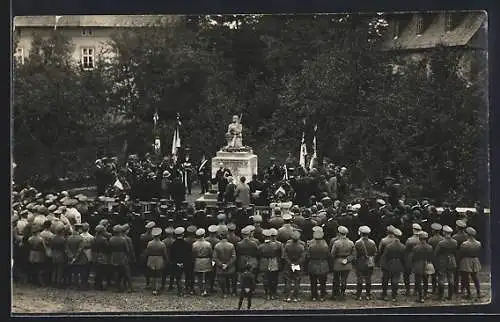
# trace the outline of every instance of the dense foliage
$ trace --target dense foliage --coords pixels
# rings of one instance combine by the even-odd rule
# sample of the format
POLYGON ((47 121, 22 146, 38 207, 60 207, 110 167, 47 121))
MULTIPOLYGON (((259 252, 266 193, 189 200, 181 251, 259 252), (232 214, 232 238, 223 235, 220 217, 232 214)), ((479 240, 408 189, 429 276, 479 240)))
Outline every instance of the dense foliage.
POLYGON ((317 15, 264 15, 260 16, 190 16, 177 24, 162 27, 140 28, 116 34, 110 44, 111 51, 119 54, 113 59, 100 61, 96 70, 84 71, 70 63, 71 44, 57 30, 51 39, 35 38, 34 47, 24 65, 16 66, 14 81, 14 146, 18 180, 24 180, 38 174, 46 177, 88 175, 95 158, 105 154, 142 153, 151 150, 154 111, 158 111, 163 150, 169 152, 176 114, 180 113, 182 120, 181 134, 183 143, 191 146, 196 157, 203 151, 212 156, 224 143, 224 133, 232 113, 243 115, 244 143, 252 147, 259 156, 260 166, 265 166, 271 154, 283 161, 289 150, 298 156, 301 134, 305 129, 309 145, 314 124, 318 125, 318 154, 352 169, 354 184, 366 187, 388 174, 397 176, 411 187, 411 196, 431 196, 439 200, 450 198, 466 202, 480 199, 486 202, 487 192, 483 188, 487 183, 487 81, 485 52, 471 52, 458 48, 438 48, 420 53, 423 59, 413 60, 400 53, 388 53, 377 50, 384 24, 383 16, 317 15), (463 78, 459 62, 464 57, 472 61, 472 70, 463 78), (401 67, 400 72, 393 72, 394 63, 401 67))

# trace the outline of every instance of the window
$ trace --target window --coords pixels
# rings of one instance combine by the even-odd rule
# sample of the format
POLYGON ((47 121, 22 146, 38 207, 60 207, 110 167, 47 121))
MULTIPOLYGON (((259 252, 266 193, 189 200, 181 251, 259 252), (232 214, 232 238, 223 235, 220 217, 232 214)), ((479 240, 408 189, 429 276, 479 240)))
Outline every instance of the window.
POLYGON ((445 31, 451 31, 453 28, 453 18, 451 13, 446 13, 445 18, 445 31))
POLYGON ((94 68, 95 66, 95 52, 94 48, 82 48, 82 54, 81 58, 82 66, 85 70, 89 70, 94 68))
POLYGON ((24 64, 24 49, 20 47, 19 47, 17 48, 16 49, 14 55, 15 58, 17 63, 22 64, 24 64))
POLYGON ((85 36, 91 36, 92 34, 92 30, 88 28, 86 28, 82 30, 82 35, 85 36))
POLYGON ((416 33, 417 35, 421 35, 423 33, 424 27, 424 20, 422 16, 423 15, 417 15, 416 20, 416 33))
POLYGON ((400 31, 400 25, 399 21, 395 20, 397 21, 394 21, 393 32, 393 39, 398 39, 400 31))

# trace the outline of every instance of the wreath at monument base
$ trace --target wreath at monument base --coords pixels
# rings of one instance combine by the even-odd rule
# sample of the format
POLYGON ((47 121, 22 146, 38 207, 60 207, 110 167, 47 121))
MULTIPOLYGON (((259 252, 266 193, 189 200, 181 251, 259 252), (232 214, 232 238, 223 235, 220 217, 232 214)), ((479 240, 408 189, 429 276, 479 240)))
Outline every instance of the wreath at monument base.
POLYGON ((222 148, 222 151, 227 152, 252 152, 252 151, 251 147, 245 146, 241 147, 226 147, 222 148))

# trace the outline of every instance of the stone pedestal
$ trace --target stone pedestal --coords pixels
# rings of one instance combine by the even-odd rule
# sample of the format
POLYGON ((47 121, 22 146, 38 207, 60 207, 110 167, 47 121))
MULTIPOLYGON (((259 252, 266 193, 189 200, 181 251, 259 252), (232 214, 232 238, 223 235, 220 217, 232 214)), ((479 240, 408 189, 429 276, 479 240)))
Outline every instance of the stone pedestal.
POLYGON ((248 151, 241 152, 227 151, 219 151, 213 159, 212 157, 212 177, 215 177, 217 171, 220 167, 219 164, 223 162, 224 167, 228 168, 231 172, 236 184, 237 184, 242 176, 245 176, 247 182, 251 181, 254 174, 257 174, 257 169, 258 165, 257 160, 257 155, 253 154, 251 149, 248 151))
MULTIPOLYGON (((220 150, 212 160, 212 178, 214 178, 218 169, 220 168, 219 164, 223 163, 224 167, 228 168, 231 172, 235 183, 237 184, 242 176, 246 177, 246 182, 251 182, 253 174, 257 174, 258 163, 257 162, 257 155, 254 154, 251 148, 245 147, 244 148, 231 150, 225 149, 220 150)), ((217 205, 217 195, 209 192, 195 201, 197 202, 205 202, 206 205, 217 205)), ((217 189, 215 185, 213 189, 217 189)))

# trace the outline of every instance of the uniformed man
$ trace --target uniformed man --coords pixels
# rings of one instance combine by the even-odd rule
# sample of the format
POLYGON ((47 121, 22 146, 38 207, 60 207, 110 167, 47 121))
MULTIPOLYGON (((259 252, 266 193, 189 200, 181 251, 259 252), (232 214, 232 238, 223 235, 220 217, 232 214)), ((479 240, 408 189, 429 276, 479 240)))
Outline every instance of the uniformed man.
POLYGON ((292 218, 291 214, 287 212, 287 213, 283 214, 282 218, 284 222, 284 224, 278 230, 278 241, 279 241, 285 244, 286 243, 290 240, 292 235, 294 231, 294 229, 291 223, 292 219, 292 218))
MULTIPOLYGON (((383 276, 383 280, 391 280, 391 293, 393 302, 397 302, 397 295, 401 273, 405 270, 404 266, 405 256, 405 245, 401 243, 400 239, 402 236, 401 230, 394 228, 392 232, 394 236, 393 241, 389 243, 383 248, 383 252, 381 256, 380 262, 383 274, 387 276, 383 276)), ((381 299, 387 300, 387 286, 389 285, 382 283, 382 292, 381 299)))
POLYGON ((46 258, 43 266, 43 278, 45 283, 50 285, 52 281, 53 269, 52 253, 51 244, 53 238, 54 238, 55 234, 51 232, 50 228, 51 228, 52 223, 50 220, 46 220, 43 224, 43 231, 40 232, 40 236, 44 241, 46 248, 46 258))
MULTIPOLYGON (((103 283, 104 279, 108 280, 107 276, 112 273, 108 270, 110 251, 109 239, 105 236, 105 227, 101 225, 97 225, 95 229, 95 234, 96 234, 92 249, 94 259, 95 281, 95 288, 98 290, 103 290, 104 288, 103 283)), ((106 286, 109 287, 109 285, 106 286)))
POLYGON ((433 259, 433 251, 432 246, 427 243, 428 237, 428 233, 424 231, 420 231, 418 235, 420 242, 413 246, 411 255, 412 267, 412 271, 414 275, 417 293, 417 302, 423 303, 427 296, 428 284, 428 275, 434 274, 433 259), (430 264, 432 267, 432 269, 428 268, 430 264))
MULTIPOLYGON (((153 239, 152 234, 152 230, 156 225, 157 224, 153 221, 149 221, 145 226, 146 231, 142 234, 141 233, 140 239, 142 244, 141 248, 145 250, 147 246, 148 243, 153 239)), ((146 287, 147 289, 150 285, 150 273, 148 268, 147 268, 145 255, 144 251, 141 256, 142 258, 142 266, 144 270, 144 273, 146 281, 146 287)))
POLYGON ((333 262, 334 286, 337 288, 333 290, 332 298, 336 297, 341 300, 345 300, 345 293, 347 286, 347 279, 352 267, 352 262, 354 259, 354 243, 346 237, 349 232, 347 228, 343 226, 339 226, 338 231, 338 238, 333 243, 331 251, 333 262))
MULTIPOLYGON (((126 240, 128 249, 132 250, 131 251, 128 256, 128 265, 125 266, 126 269, 125 274, 125 282, 126 284, 129 288, 129 290, 133 290, 132 283, 132 271, 131 269, 134 264, 136 261, 133 242, 130 236, 129 237, 130 230, 130 226, 128 223, 122 226, 122 235, 125 240, 126 240)), ((154 236, 152 234, 152 230, 151 232, 151 236, 154 240, 154 236)), ((148 272, 149 270, 150 269, 148 265, 148 272)))
POLYGON ((56 287, 64 287, 65 267, 67 262, 66 253, 66 244, 65 229, 64 224, 60 223, 55 226, 55 236, 51 239, 50 246, 52 254, 53 270, 53 285, 56 285, 56 287))
POLYGON ((482 297, 480 290, 480 282, 478 278, 478 274, 482 268, 479 260, 482 244, 475 238, 476 234, 476 230, 471 227, 467 227, 465 231, 467 235, 467 240, 460 245, 458 256, 460 260, 459 268, 462 276, 462 283, 467 293, 464 297, 466 299, 471 299, 470 279, 471 277, 476 290, 476 294, 478 299, 482 297))
POLYGON ((238 245, 236 244, 241 241, 241 239, 235 232, 237 227, 236 224, 232 223, 229 223, 227 226, 228 229, 227 240, 234 245, 238 245))
POLYGON ((237 264, 237 270, 241 273, 246 265, 246 264, 250 264, 252 267, 252 272, 256 272, 258 268, 259 248, 258 242, 251 239, 251 228, 247 226, 242 229, 241 232, 242 240, 236 244, 237 264))
MULTIPOLYGON (((467 240, 467 235, 465 231, 466 227, 467 226, 465 221, 463 220, 457 220, 455 224, 456 224, 456 232, 453 236, 453 237, 457 242, 457 250, 461 249, 460 248, 461 244, 467 240)), ((457 270, 455 273, 455 279, 454 283, 455 289, 455 294, 458 294, 463 293, 464 289, 464 285, 462 285, 460 275, 461 277, 460 268, 458 264, 457 270)), ((457 255, 457 263, 460 263, 459 252, 457 255)))
POLYGON ((439 299, 444 300, 444 291, 445 283, 448 282, 448 300, 452 299, 454 291, 454 276, 457 266, 456 258, 457 252, 457 241, 452 238, 453 229, 445 224, 442 229, 444 237, 437 245, 434 250, 435 266, 438 277, 438 283, 439 287, 438 291, 439 299))
POLYGON ((83 288, 89 288, 88 280, 90 275, 91 266, 93 261, 92 251, 92 247, 95 238, 89 232, 89 224, 85 221, 82 225, 82 232, 79 234, 82 238, 82 246, 84 255, 87 259, 87 261, 82 267, 82 272, 83 288))
POLYGON ((313 232, 313 240, 309 241, 306 247, 306 260, 307 262, 311 288, 311 297, 313 301, 319 300, 324 302, 326 295, 326 285, 327 275, 330 270, 330 260, 331 256, 327 242, 324 239, 324 234, 322 230, 318 229, 313 232), (320 295, 318 298, 318 281, 320 286, 320 295))
POLYGON ((227 241, 227 230, 222 227, 218 235, 221 237, 221 241, 217 243, 215 247, 214 246, 213 258, 215 262, 216 276, 217 276, 222 293, 222 296, 226 299, 230 291, 231 279, 235 275, 236 269, 235 264, 237 259, 236 254, 235 246, 227 241))
POLYGON ((196 231, 196 235, 198 238, 198 240, 194 242, 192 247, 194 262, 194 272, 198 280, 201 296, 207 296, 208 294, 206 288, 207 278, 206 280, 207 273, 211 272, 213 268, 213 258, 212 260, 213 253, 213 249, 211 243, 204 238, 205 234, 205 229, 200 228, 196 231))
POLYGON ((28 238, 27 242, 29 247, 29 255, 28 259, 30 266, 30 279, 32 283, 39 286, 43 286, 45 284, 43 280, 43 266, 45 261, 46 255, 46 247, 43 239, 40 235, 42 228, 36 225, 32 227, 32 235, 28 238))
MULTIPOLYGON (((435 250, 439 242, 443 240, 444 239, 442 235, 441 236, 442 225, 436 222, 431 224, 432 236, 429 238, 428 243, 433 247, 433 251, 435 250)), ((434 266, 436 270, 436 273, 432 275, 432 294, 437 294, 438 286, 438 281, 439 271, 438 271, 436 263, 434 262, 434 266)))
MULTIPOLYGON (((405 292, 406 296, 410 296, 410 279, 411 275, 412 263, 411 256, 413 247, 420 242, 419 234, 422 229, 420 225, 415 222, 412 226, 413 235, 406 240, 405 247, 405 270, 403 273, 404 282, 405 288, 405 292)), ((415 292, 416 290, 416 283, 415 285, 415 292)))
MULTIPOLYGON (((126 240, 123 236, 122 227, 119 225, 114 225, 112 231, 113 229, 113 235, 109 240, 111 256, 110 257, 110 263, 115 274, 115 282, 118 291, 124 291, 124 282, 126 278, 127 267, 129 264, 129 259, 133 250, 129 248, 129 246, 126 240)), ((133 291, 130 284, 129 286, 129 292, 133 291)))
POLYGON ((277 291, 279 269, 282 256, 283 244, 276 240, 278 233, 276 229, 272 228, 270 229, 266 229, 262 232, 265 239, 263 243, 259 245, 260 262, 259 263, 259 271, 264 275, 262 279, 267 300, 276 299, 277 291))
POLYGON ((171 249, 172 245, 175 240, 174 233, 174 228, 170 226, 165 229, 165 237, 162 241, 165 245, 167 249, 167 254, 169 260, 163 272, 162 277, 162 281, 160 290, 163 290, 165 287, 167 275, 169 278, 169 284, 168 291, 172 291, 175 277, 175 269, 174 265, 171 260, 171 249))
POLYGON ((303 215, 304 219, 301 225, 299 225, 300 229, 302 229, 302 234, 304 242, 305 241, 311 240, 313 238, 312 233, 313 235, 312 228, 317 225, 318 225, 318 222, 312 219, 311 216, 311 211, 308 210, 310 209, 306 209, 303 215))
MULTIPOLYGON (((174 231, 176 238, 171 247, 171 254, 170 252, 172 262, 175 266, 175 276, 177 287, 178 296, 183 296, 183 290, 181 284, 181 280, 183 273, 186 277, 185 268, 187 266, 192 266, 192 244, 185 240, 184 235, 185 229, 182 227, 177 227, 174 231)), ((187 283, 187 277, 185 282, 187 283)))
POLYGON ((205 154, 202 154, 202 159, 199 166, 198 167, 198 177, 200 182, 201 188, 201 194, 203 194, 209 192, 209 186, 210 188, 209 182, 211 175, 211 171, 210 164, 208 159, 206 159, 205 154))
MULTIPOLYGON (((186 282, 186 290, 190 295, 194 295, 194 288, 195 278, 193 268, 193 261, 192 261, 185 263, 184 270, 186 282)), ((185 233, 185 240, 189 243, 191 248, 192 248, 193 243, 196 241, 196 237, 195 232, 196 234, 197 227, 193 225, 190 225, 186 228, 185 233)))
POLYGON ((298 303, 299 297, 301 275, 305 259, 305 248, 304 243, 300 242, 300 232, 296 231, 292 231, 291 239, 285 244, 283 252, 285 283, 284 293, 287 297, 285 301, 289 302, 293 301, 298 303))
POLYGON ((160 278, 168 259, 167 249, 165 245, 160 239, 162 229, 158 227, 154 227, 151 232, 153 239, 148 244, 145 251, 146 263, 151 273, 152 283, 153 295, 157 295, 159 290, 158 291, 158 286, 157 279, 160 278))
POLYGON ((245 227, 247 227, 249 232, 249 236, 250 240, 254 241, 258 246, 260 244, 260 242, 254 235, 256 228, 254 225, 249 225, 245 227))
POLYGON ((70 275, 70 284, 75 282, 75 286, 79 288, 83 286, 84 282, 84 271, 85 267, 88 263, 88 257, 83 253, 84 245, 82 236, 80 236, 81 224, 76 224, 71 234, 68 238, 67 243, 67 251, 68 263, 70 275))
POLYGON ((254 237, 260 242, 258 243, 263 243, 265 239, 265 235, 264 237, 263 232, 262 223, 263 219, 261 215, 257 215, 253 216, 253 224, 255 228, 255 229, 253 232, 253 237, 254 237))
POLYGON ((191 195, 192 184, 193 180, 194 170, 193 166, 194 166, 189 154, 186 154, 184 160, 182 164, 183 180, 183 182, 187 190, 188 195, 191 195))
POLYGON ((375 264, 375 259, 377 252, 377 247, 375 242, 369 238, 371 231, 370 227, 366 226, 361 226, 358 230, 360 237, 355 244, 355 258, 354 263, 357 280, 357 291, 356 296, 359 301, 363 298, 361 296, 364 283, 366 287, 366 300, 371 300, 371 281, 375 264))

